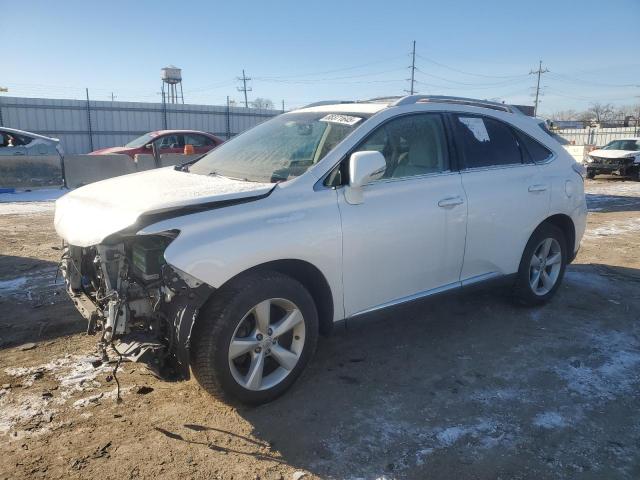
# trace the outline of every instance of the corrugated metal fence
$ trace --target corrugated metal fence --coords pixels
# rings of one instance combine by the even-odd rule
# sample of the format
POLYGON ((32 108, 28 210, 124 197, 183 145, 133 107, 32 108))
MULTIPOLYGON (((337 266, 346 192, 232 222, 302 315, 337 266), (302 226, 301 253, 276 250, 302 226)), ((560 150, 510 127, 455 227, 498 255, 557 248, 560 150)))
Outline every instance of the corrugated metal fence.
POLYGON ((576 145, 591 145, 602 146, 613 140, 636 136, 640 135, 640 128, 636 127, 615 127, 611 128, 595 128, 573 129, 559 129, 554 131, 576 145))
POLYGON ((173 104, 135 102, 66 100, 14 97, 0 97, 0 126, 15 128, 61 139, 66 153, 75 154, 87 153, 96 149, 122 145, 139 136, 150 131, 165 129, 191 129, 209 132, 224 138, 229 138, 253 126, 281 113, 277 110, 269 110, 224 106, 173 104))

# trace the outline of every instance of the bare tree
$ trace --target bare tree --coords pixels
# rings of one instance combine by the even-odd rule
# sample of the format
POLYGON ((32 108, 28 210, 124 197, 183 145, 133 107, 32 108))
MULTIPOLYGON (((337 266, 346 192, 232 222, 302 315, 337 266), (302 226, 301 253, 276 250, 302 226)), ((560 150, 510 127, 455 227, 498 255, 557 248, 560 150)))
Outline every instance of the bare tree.
POLYGON ((567 110, 557 111, 550 116, 550 119, 555 120, 565 121, 568 120, 573 120, 577 119, 579 113, 574 110, 570 109, 567 110))
POLYGON ((262 98, 258 97, 250 103, 252 108, 263 109, 271 109, 275 108, 273 102, 269 99, 262 98))
POLYGON ((596 102, 591 104, 589 110, 588 108, 587 113, 591 114, 591 118, 598 122, 598 123, 609 120, 613 118, 615 113, 615 109, 613 105, 609 103, 607 104, 603 104, 596 102))

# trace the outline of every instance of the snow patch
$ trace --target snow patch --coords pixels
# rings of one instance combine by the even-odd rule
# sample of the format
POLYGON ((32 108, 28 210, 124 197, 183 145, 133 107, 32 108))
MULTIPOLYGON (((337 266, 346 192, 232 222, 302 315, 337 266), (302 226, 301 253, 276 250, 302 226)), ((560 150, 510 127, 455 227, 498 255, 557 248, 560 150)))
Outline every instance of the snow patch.
POLYGON ((548 429, 561 428, 566 426, 565 420, 562 416, 555 412, 545 412, 537 415, 536 416, 533 421, 533 424, 538 427, 548 429))

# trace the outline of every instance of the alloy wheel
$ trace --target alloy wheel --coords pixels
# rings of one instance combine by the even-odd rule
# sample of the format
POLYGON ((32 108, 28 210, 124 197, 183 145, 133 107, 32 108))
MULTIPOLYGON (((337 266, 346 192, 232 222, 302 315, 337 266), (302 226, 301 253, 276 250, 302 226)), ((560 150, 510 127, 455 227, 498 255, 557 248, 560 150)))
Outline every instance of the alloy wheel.
POLYGON ((554 238, 545 238, 535 249, 530 262, 529 273, 529 282, 532 290, 536 295, 541 296, 545 295, 551 291, 557 282, 559 277, 562 265, 562 252, 559 242, 554 238))
POLYGON ((304 347, 306 328, 304 318, 299 308, 290 300, 279 298, 272 298, 260 302, 247 312, 236 327, 229 346, 228 359, 231 372, 236 382, 244 388, 255 391, 273 388, 284 380, 299 362, 304 347))

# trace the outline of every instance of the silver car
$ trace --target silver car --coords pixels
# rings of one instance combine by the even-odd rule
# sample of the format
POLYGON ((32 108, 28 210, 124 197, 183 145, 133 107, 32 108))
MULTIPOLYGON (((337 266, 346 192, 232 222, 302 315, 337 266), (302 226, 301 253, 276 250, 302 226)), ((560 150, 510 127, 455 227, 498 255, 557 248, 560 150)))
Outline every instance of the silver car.
POLYGON ((13 188, 27 188, 58 185, 66 186, 64 178, 64 153, 59 140, 41 135, 11 128, 0 127, 0 187, 13 188))
POLYGON ((59 139, 48 137, 41 135, 16 129, 0 127, 0 155, 5 156, 26 155, 24 156, 56 155, 63 156, 63 152, 59 139))

